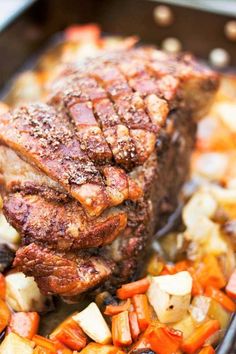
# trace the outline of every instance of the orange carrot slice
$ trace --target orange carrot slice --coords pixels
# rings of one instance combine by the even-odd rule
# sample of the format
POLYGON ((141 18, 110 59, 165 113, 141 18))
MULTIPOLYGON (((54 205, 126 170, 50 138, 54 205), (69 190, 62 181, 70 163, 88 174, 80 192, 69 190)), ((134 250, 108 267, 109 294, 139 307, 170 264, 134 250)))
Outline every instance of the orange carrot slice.
POLYGON ((196 329, 192 335, 183 341, 182 345, 182 349, 185 353, 192 354, 194 353, 203 346, 206 341, 209 337, 220 329, 220 325, 218 321, 216 320, 209 320, 196 329))
POLYGON ((141 294, 145 293, 148 289, 150 284, 149 280, 147 278, 143 278, 143 279, 130 283, 122 285, 122 287, 121 288, 117 290, 117 297, 120 299, 124 300, 133 296, 137 294, 141 294))

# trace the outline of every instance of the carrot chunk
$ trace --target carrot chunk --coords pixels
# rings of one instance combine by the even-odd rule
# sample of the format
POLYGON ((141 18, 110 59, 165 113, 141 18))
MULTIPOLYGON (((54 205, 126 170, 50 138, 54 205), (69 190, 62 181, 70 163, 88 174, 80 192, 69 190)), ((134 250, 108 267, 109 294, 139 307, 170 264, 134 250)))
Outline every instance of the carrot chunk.
POLYGON ((230 278, 226 287, 226 291, 229 296, 235 299, 236 299, 236 269, 235 269, 231 276, 230 277, 230 278))
POLYGON ((137 294, 142 294, 146 292, 147 291, 150 284, 149 280, 147 278, 143 278, 143 279, 130 283, 122 285, 122 287, 121 288, 117 290, 117 297, 120 299, 124 300, 133 296, 137 294))
POLYGON ((57 354, 72 354, 72 350, 71 350, 68 348, 63 344, 57 340, 53 340, 53 341, 55 344, 57 352, 57 354))
POLYGON ((0 274, 0 298, 3 300, 5 300, 6 294, 6 287, 5 278, 1 272, 0 274))
POLYGON ((181 345, 182 341, 182 332, 177 330, 172 329, 158 323, 151 323, 132 348, 131 352, 137 350, 146 349, 150 349, 155 352, 159 354, 172 354, 177 352, 181 345))
POLYGON ((205 295, 215 300, 221 304, 224 308, 230 312, 235 312, 236 310, 236 305, 233 300, 232 300, 223 292, 211 286, 208 286, 205 291, 205 295))
POLYGON ((226 280, 217 259, 214 255, 210 254, 206 256, 205 256, 203 260, 203 263, 201 263, 197 266, 196 273, 197 278, 200 283, 204 288, 209 285, 219 289, 224 287, 226 284, 226 280))
POLYGON ((47 348, 39 346, 36 346, 34 349, 33 354, 53 354, 58 353, 47 348))
POLYGON ((91 342, 79 353, 82 354, 125 354, 122 350, 111 345, 105 345, 91 342))
POLYGON ((86 336, 76 321, 74 321, 72 317, 70 317, 63 322, 54 330, 50 336, 51 339, 56 339, 68 347, 73 350, 80 350, 86 346, 87 340, 86 336))
POLYGON ((191 266, 191 262, 187 260, 183 260, 181 261, 180 261, 176 263, 175 264, 173 269, 174 273, 178 273, 179 272, 189 270, 187 269, 191 266))
POLYGON ((188 268, 188 270, 192 277, 193 282, 192 285, 192 290, 191 292, 193 296, 200 295, 202 295, 204 291, 203 287, 199 281, 196 275, 195 270, 193 267, 189 267, 191 268, 188 268))
POLYGON ((182 348, 182 349, 185 353, 192 354, 194 353, 203 346, 206 341, 209 337, 220 329, 220 325, 218 321, 216 320, 209 320, 196 329, 192 335, 183 341, 182 348))
POLYGON ((169 354, 176 353, 180 347, 182 342, 182 332, 171 328, 165 327, 161 327, 157 328, 149 334, 149 336, 148 340, 150 344, 150 348, 154 351, 160 354, 169 354))
POLYGON ((211 346, 207 346, 202 349, 201 350, 199 353, 200 354, 215 354, 215 351, 213 347, 211 346))
POLYGON ((130 330, 129 323, 128 311, 124 311, 112 317, 112 334, 113 344, 118 347, 123 346, 127 346, 131 344, 132 342, 131 334, 130 330))
MULTIPOLYGON (((57 351, 55 343, 51 340, 37 334, 32 337, 32 341, 38 346, 46 350, 45 353, 56 353, 57 351)), ((41 352, 39 351, 40 354, 41 354, 41 352)), ((40 350, 40 348, 38 349, 40 350)))
POLYGON ((107 305, 105 309, 104 314, 107 315, 112 316, 124 311, 128 311, 129 308, 131 303, 130 299, 126 299, 128 300, 124 303, 119 305, 107 305))
POLYGON ((138 337, 140 333, 140 329, 139 327, 138 320, 136 312, 132 311, 133 312, 129 312, 129 320, 131 335, 133 340, 136 340, 138 337))
POLYGON ((36 334, 38 330, 40 317, 39 316, 37 312, 18 312, 12 314, 11 317, 9 325, 7 329, 7 333, 13 332, 24 338, 31 339, 36 334))
POLYGON ((143 331, 147 328, 151 321, 150 309, 149 306, 147 296, 144 294, 138 294, 134 296, 133 295, 132 301, 135 311, 137 315, 138 322, 140 330, 143 331))
POLYGON ((0 298, 0 332, 2 332, 8 324, 9 323, 11 314, 9 309, 6 303, 0 298))

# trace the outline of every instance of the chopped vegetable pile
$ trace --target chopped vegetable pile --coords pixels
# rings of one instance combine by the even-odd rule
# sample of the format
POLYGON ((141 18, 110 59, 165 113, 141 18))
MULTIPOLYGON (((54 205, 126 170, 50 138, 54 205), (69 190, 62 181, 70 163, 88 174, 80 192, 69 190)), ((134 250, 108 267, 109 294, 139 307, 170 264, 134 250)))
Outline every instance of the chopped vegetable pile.
MULTIPOLYGON (((57 353, 104 353, 109 354, 134 353, 142 353, 144 349, 148 349, 155 353, 161 354, 186 353, 214 353, 213 347, 222 336, 229 322, 231 315, 236 309, 236 305, 233 300, 236 296, 236 269, 227 281, 221 269, 220 264, 216 256, 209 254, 199 262, 185 260, 170 264, 161 262, 156 258, 158 265, 155 269, 155 275, 148 275, 144 278, 128 284, 124 284, 116 293, 116 298, 105 292, 97 295, 96 301, 89 304, 85 309, 70 316, 62 323, 46 338, 38 335, 39 322, 40 318, 37 312, 17 308, 17 312, 12 310, 8 304, 19 301, 23 298, 28 302, 27 291, 22 295, 9 293, 9 278, 12 274, 5 276, 1 275, 0 302, 0 330, 5 331, 6 335, 0 347, 0 353, 20 353, 19 347, 22 353, 46 354, 57 353)), ((21 277, 23 273, 14 273, 15 278, 21 277)), ((30 295, 37 295, 37 291, 33 290, 30 295)), ((33 306, 31 299, 27 304, 33 306)), ((32 279, 27 286, 32 286, 32 279)), ((152 268, 155 261, 152 259, 152 268)))
MULTIPOLYGON (((183 197, 182 222, 172 231, 153 243, 153 250, 142 279, 124 285, 113 294, 106 292, 101 293, 85 308, 72 314, 61 323, 46 337, 40 330, 41 313, 46 311, 52 300, 41 294, 33 278, 26 278, 23 273, 9 270, 10 254, 18 247, 19 235, 7 222, 4 216, 0 212, 0 249, 9 255, 7 262, 1 264, 0 283, 0 329, 2 341, 0 345, 0 354, 70 354, 74 353, 89 354, 155 353, 162 354, 214 354, 216 346, 223 337, 232 316, 236 310, 236 264, 235 260, 236 242, 236 118, 236 77, 225 76, 211 111, 208 116, 199 123, 196 148, 193 154, 191 178, 183 188, 183 197)), ((101 40, 98 28, 93 26, 83 29, 75 25, 65 32, 66 39, 58 52, 43 56, 39 65, 42 70, 21 75, 8 97, 7 104, 13 104, 39 98, 43 93, 43 83, 51 78, 53 70, 62 62, 66 62, 89 53, 96 53, 102 49, 130 44, 134 37, 122 42, 113 38, 101 40), (29 86, 32 79, 32 92, 23 89, 29 86)), ((4 111, 7 105, 0 103, 0 111, 4 111)), ((0 210, 3 203, 0 197, 0 210)))

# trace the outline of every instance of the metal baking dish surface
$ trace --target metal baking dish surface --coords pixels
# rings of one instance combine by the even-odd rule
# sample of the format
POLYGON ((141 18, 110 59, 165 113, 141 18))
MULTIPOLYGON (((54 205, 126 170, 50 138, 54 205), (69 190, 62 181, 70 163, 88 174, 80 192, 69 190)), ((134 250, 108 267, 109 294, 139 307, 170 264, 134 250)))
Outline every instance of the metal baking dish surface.
MULTIPOLYGON (((166 37, 177 38, 180 42, 183 50, 191 51, 200 58, 207 60, 212 50, 216 48, 222 48, 226 52, 229 65, 223 70, 230 71, 236 67, 236 41, 227 32, 227 24, 236 20, 231 14, 236 14, 235 3, 231 1, 217 1, 217 6, 215 1, 194 1, 168 0, 161 2, 153 0, 149 1, 139 0, 85 0, 48 0, 37 0, 28 2, 21 11, 19 9, 17 16, 13 16, 0 33, 0 78, 1 96, 4 96, 7 91, 14 74, 34 66, 38 57, 47 46, 51 37, 73 23, 96 23, 100 24, 104 32, 116 35, 137 35, 143 42, 160 45, 166 37), (156 12, 159 5, 167 5, 170 10, 172 19, 169 24, 161 25, 156 12)), ((223 340, 217 349, 217 354, 236 354, 236 316, 234 316, 223 340)), ((67 313, 68 309, 63 312, 67 313)))

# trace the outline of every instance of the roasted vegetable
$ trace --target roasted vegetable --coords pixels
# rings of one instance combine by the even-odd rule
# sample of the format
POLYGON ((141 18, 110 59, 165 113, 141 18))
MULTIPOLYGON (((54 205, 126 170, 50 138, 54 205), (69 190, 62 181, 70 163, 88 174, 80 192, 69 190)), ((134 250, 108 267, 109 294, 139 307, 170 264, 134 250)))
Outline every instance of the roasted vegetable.
POLYGON ((124 354, 124 352, 122 350, 111 345, 103 345, 95 343, 90 343, 79 353, 82 354, 124 354))
POLYGON ((134 350, 130 351, 130 354, 155 354, 155 352, 150 349, 136 349, 138 350, 134 350))
POLYGON ((2 242, 10 243, 11 244, 18 244, 20 240, 20 238, 19 234, 7 221, 4 215, 3 215, 0 210, 0 238, 2 242))
POLYGON ((77 322, 70 316, 69 318, 64 321, 51 333, 50 338, 51 339, 56 339, 68 347, 73 350, 80 350, 86 346, 87 340, 86 336, 81 329, 77 322))
POLYGON ((132 348, 131 353, 132 353, 139 349, 141 350, 146 349, 150 349, 156 353, 161 354, 172 354, 177 352, 182 342, 182 334, 181 332, 156 323, 152 323, 154 324, 149 325, 145 332, 143 334, 138 341, 132 348))
POLYGON ((213 299, 211 299, 210 305, 208 313, 208 316, 212 319, 218 320, 220 324, 221 329, 224 330, 226 329, 230 321, 231 315, 221 304, 213 299))
POLYGON ((33 354, 33 343, 28 340, 19 336, 16 334, 12 332, 6 336, 0 346, 0 354, 20 354, 18 353, 25 354, 33 354))
POLYGON ((131 335, 133 340, 136 340, 138 337, 140 333, 140 329, 138 321, 137 313, 135 311, 131 311, 130 313, 129 311, 129 322, 131 335))
POLYGON ((8 324, 10 320, 10 316, 11 316, 9 308, 5 302, 1 299, 0 300, 0 333, 5 329, 8 324))
POLYGON ((27 277, 21 272, 20 272, 10 274, 5 277, 6 283, 6 299, 7 303, 11 306, 13 310, 18 311, 24 311, 28 312, 32 311, 36 311, 38 312, 46 310, 46 297, 42 295, 36 283, 32 277, 27 277))
POLYGON ((187 314, 183 319, 178 322, 174 323, 172 326, 173 328, 182 332, 183 334, 183 339, 185 339, 192 335, 195 330, 196 326, 196 325, 191 315, 187 314))
POLYGON ((167 275, 155 277, 152 277, 152 282, 156 283, 162 291, 164 291, 171 295, 182 296, 186 295, 191 293, 192 285, 192 278, 188 271, 183 271, 172 275, 167 275))
POLYGON ((234 271, 230 277, 229 281, 228 282, 226 287, 226 291, 229 296, 234 299, 236 299, 236 270, 234 270, 234 271))
POLYGON ((7 329, 7 333, 9 333, 13 332, 24 338, 31 339, 37 333, 39 325, 39 320, 40 320, 39 316, 37 312, 20 312, 16 313, 13 313, 11 316, 10 322, 7 329))
POLYGON ((226 280, 221 268, 217 259, 214 255, 210 254, 209 254, 204 257, 202 262, 199 262, 198 266, 196 266, 196 275, 198 280, 204 288, 207 286, 212 286, 219 289, 224 287, 226 284, 226 280))
POLYGON ((39 335, 34 335, 32 338, 32 340, 36 346, 42 347, 43 348, 48 351, 49 351, 50 354, 56 354, 57 352, 56 344, 51 340, 46 338, 39 335))
POLYGON ((152 305, 157 315, 159 320, 163 323, 170 323, 180 321, 186 314, 190 304, 192 283, 192 279, 188 272, 181 272, 185 274, 170 275, 155 277, 152 278, 152 281, 147 293, 150 304, 152 305))
POLYGON ((113 344, 116 346, 120 347, 124 346, 128 346, 132 343, 131 330, 130 332, 129 320, 128 311, 124 311, 112 317, 112 334, 113 344))
POLYGON ((96 304, 92 302, 92 303, 79 313, 73 316, 74 321, 78 323, 79 325, 88 336, 96 342, 102 344, 106 344, 111 342, 111 332, 100 311, 96 304))
POLYGON ((149 280, 146 278, 144 278, 142 279, 132 283, 122 285, 122 287, 121 288, 117 290, 117 296, 119 299, 123 299, 123 300, 133 296, 137 294, 142 294, 146 292, 150 284, 149 280))
POLYGON ((6 287, 5 276, 4 278, 3 274, 0 273, 0 298, 4 300, 5 300, 6 294, 6 287))
POLYGON ((171 354, 177 352, 182 342, 182 334, 180 331, 172 329, 173 328, 164 327, 161 327, 157 328, 149 334, 149 338, 148 339, 150 343, 151 349, 155 351, 156 353, 165 354, 171 354))
POLYGON ((196 192, 190 200, 183 209, 183 220, 186 227, 185 236, 187 240, 195 244, 196 253, 193 258, 197 258, 203 254, 208 254, 219 255, 227 253, 228 248, 227 244, 224 240, 220 231, 220 225, 216 224, 211 220, 216 212, 217 208, 217 202, 210 192, 203 190, 196 192))
POLYGON ((216 320, 209 320, 196 329, 192 335, 185 340, 183 342, 181 348, 182 346, 183 351, 189 354, 193 354, 194 353, 203 346, 206 341, 209 337, 220 329, 220 325, 218 321, 216 320))
POLYGON ((195 297, 194 297, 190 306, 189 311, 195 323, 199 325, 207 319, 208 314, 211 303, 211 299, 209 297, 200 295, 195 297))
POLYGON ((147 269, 147 273, 150 275, 154 276, 158 276, 160 274, 164 267, 164 263, 160 261, 159 262, 159 258, 156 254, 152 256, 148 264, 147 269))
POLYGON ((224 308, 230 312, 235 312, 236 310, 236 305, 224 292, 217 289, 211 286, 209 286, 206 288, 205 295, 215 300, 221 304, 224 308))
POLYGON ((131 304, 130 298, 129 300, 128 298, 125 302, 119 305, 107 305, 105 310, 104 313, 105 315, 109 315, 110 316, 115 315, 121 312, 126 311, 128 310, 131 304))

